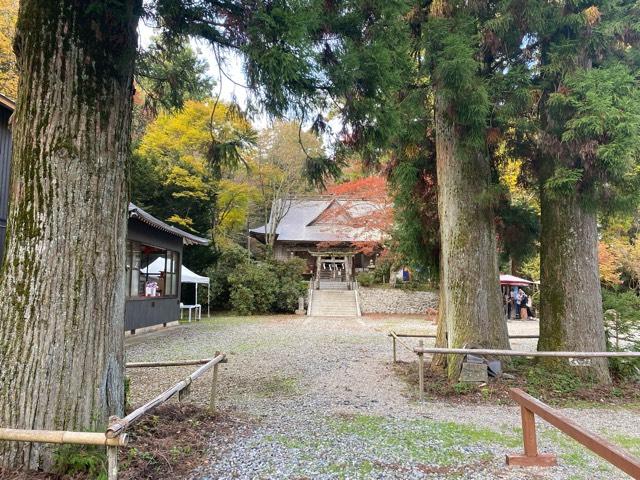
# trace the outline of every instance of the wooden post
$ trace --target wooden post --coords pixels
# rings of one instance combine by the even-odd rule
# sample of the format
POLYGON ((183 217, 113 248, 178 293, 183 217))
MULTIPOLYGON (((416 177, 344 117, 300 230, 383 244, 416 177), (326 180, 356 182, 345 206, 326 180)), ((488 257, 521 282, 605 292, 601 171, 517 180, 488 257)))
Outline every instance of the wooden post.
POLYGON ((537 456, 538 452, 537 447, 537 441, 536 432, 535 417, 533 413, 525 407, 521 405, 521 419, 523 434, 524 451, 526 456, 533 457, 537 456))
MULTIPOLYGON (((419 386, 419 400, 422 401, 424 400, 424 353, 419 351, 418 356, 418 364, 419 386)), ((421 350, 424 346, 424 341, 420 340, 418 345, 421 350)))
POLYGON ((108 470, 108 480, 117 480, 118 476, 118 447, 108 446, 107 448, 108 470))
MULTIPOLYGON (((213 374, 211 387, 210 402, 209 408, 211 413, 214 414, 216 413, 216 400, 217 386, 218 370, 219 364, 215 364, 213 368, 213 374)), ((221 352, 216 352, 214 357, 217 357, 221 352)))
POLYGON ((522 467, 535 466, 554 466, 558 463, 555 454, 538 454, 535 418, 534 413, 523 405, 521 405, 521 420, 523 433, 524 455, 507 455, 506 461, 508 466, 518 466, 522 467))
POLYGON ((396 343, 396 339, 395 335, 392 335, 393 347, 393 362, 394 364, 397 363, 397 358, 396 343))

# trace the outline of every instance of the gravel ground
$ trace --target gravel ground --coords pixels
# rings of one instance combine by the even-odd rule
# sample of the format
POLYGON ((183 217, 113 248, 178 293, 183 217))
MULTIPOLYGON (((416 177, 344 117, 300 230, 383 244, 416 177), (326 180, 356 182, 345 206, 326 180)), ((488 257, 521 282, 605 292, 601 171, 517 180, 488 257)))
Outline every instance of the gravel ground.
MULTIPOLYGON (((612 479, 628 477, 586 452, 581 446, 551 428, 539 427, 540 449, 558 453, 560 466, 549 469, 509 469, 504 466, 504 454, 520 452, 519 411, 515 406, 463 406, 437 402, 418 402, 413 391, 391 371, 391 345, 386 333, 391 329, 401 332, 436 332, 434 327, 418 317, 375 316, 348 319, 286 316, 254 317, 219 317, 127 339, 127 361, 204 358, 219 350, 228 353, 229 362, 220 368, 220 406, 241 420, 233 442, 220 445, 212 438, 209 458, 188 479, 306 479, 363 478, 382 479, 454 478, 475 479, 612 479)), ((621 443, 640 455, 640 412, 630 410, 589 409, 564 409, 565 413, 585 427, 621 443)), ((193 367, 131 370, 131 400, 134 405, 148 399, 187 375, 193 367)), ((205 403, 209 397, 207 377, 192 386, 192 402, 205 403)), ((509 322, 511 334, 537 333, 537 322, 509 322)), ((535 349, 534 341, 522 340, 512 343, 515 349, 535 349)), ((414 355, 398 346, 399 360, 413 361, 414 355)))

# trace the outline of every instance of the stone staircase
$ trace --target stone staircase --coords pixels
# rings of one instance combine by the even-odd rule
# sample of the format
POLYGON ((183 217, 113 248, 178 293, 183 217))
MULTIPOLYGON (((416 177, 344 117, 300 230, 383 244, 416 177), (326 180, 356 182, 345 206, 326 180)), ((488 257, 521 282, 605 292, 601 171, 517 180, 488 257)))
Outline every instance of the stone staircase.
POLYGON ((354 317, 358 316, 357 300, 356 299, 357 292, 352 290, 314 290, 313 292, 310 310, 310 316, 341 317, 354 317))

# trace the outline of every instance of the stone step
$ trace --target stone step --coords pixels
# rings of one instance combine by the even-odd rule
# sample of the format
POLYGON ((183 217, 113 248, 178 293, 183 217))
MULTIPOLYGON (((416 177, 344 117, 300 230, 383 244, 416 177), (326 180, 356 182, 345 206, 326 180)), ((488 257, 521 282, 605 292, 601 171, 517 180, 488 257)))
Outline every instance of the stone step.
POLYGON ((311 302, 312 302, 310 310, 311 315, 316 316, 339 317, 352 317, 357 316, 357 311, 356 292, 348 290, 314 290, 311 302))

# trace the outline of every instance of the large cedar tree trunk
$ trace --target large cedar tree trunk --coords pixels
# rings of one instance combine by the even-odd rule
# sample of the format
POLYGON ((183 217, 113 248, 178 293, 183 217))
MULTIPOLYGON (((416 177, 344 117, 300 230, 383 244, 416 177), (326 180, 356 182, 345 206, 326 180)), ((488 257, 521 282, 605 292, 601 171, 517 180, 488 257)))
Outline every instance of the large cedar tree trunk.
MULTIPOLYGON (((585 209, 576 197, 556 199, 546 195, 543 188, 541 196, 541 286, 539 351, 605 351, 606 347, 597 251, 598 242, 596 213, 585 209)), ((607 359, 591 359, 591 367, 576 367, 576 371, 592 375, 601 382, 610 382, 607 359)))
MULTIPOLYGON (((470 152, 461 145, 458 131, 448 118, 445 101, 436 95, 436 145, 439 217, 440 221, 441 243, 440 309, 446 322, 447 341, 450 348, 460 348, 466 346, 479 346, 505 349, 509 348, 507 325, 503 311, 499 283, 496 237, 493 212, 484 200, 491 181, 489 158, 481 152, 470 152)), ((453 380, 458 374, 461 358, 450 356, 448 360, 449 375, 453 380)))
MULTIPOLYGON (((0 418, 2 427, 83 431, 104 429, 109 415, 123 413, 123 362, 124 252, 126 229, 126 164, 129 153, 133 67, 140 2, 22 0, 20 8, 15 46, 21 76, 13 132, 13 154, 7 251, 0 277, 0 418)), ((53 449, 39 444, 0 442, 0 466, 50 469, 53 449)))

